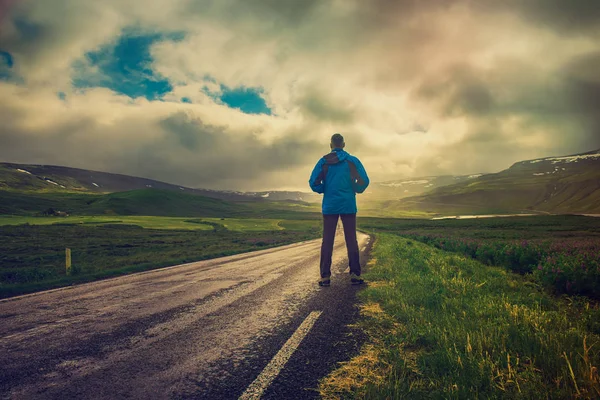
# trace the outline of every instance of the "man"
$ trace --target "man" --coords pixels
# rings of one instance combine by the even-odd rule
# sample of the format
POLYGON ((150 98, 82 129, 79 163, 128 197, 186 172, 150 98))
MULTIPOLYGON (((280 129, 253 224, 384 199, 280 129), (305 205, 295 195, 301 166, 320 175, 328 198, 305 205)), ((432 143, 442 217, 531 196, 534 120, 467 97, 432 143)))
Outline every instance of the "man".
POLYGON ((363 193, 369 183, 369 179, 363 166, 357 158, 344 151, 345 143, 342 135, 337 133, 332 136, 330 146, 331 152, 320 159, 313 170, 309 180, 310 187, 315 192, 324 194, 322 205, 323 221, 323 235, 321 251, 320 270, 321 278, 319 282, 319 286, 329 286, 330 282, 333 247, 338 218, 342 220, 348 256, 350 271, 350 280, 353 285, 365 283, 361 277, 361 269, 359 261, 359 251, 356 233, 356 193, 363 193))

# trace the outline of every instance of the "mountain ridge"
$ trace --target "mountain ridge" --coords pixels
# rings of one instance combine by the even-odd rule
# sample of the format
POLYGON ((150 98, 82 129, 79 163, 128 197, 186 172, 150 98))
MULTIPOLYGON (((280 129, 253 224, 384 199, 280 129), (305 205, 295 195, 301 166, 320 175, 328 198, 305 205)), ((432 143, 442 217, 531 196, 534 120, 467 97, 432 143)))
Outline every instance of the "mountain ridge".
POLYGON ((426 194, 404 199, 404 207, 415 207, 442 212, 446 209, 457 208, 486 210, 492 209, 497 212, 538 211, 556 213, 600 213, 600 149, 587 152, 562 156, 554 156, 516 162, 506 169, 497 173, 485 174, 470 182, 464 182, 437 188, 426 194))
MULTIPOLYGON (((360 203, 392 210, 397 209, 423 211, 436 214, 457 210, 468 212, 521 212, 526 211, 600 213, 600 149, 562 156, 551 156, 516 162, 506 169, 495 173, 460 175, 446 175, 402 178, 380 182, 372 182, 366 193, 360 196, 360 203)), ((11 163, 0 163, 0 190, 5 191, 104 194, 149 189, 168 190, 222 200, 240 202, 287 202, 305 204, 320 202, 321 196, 310 192, 278 191, 241 192, 191 188, 141 177, 61 166, 11 163)))

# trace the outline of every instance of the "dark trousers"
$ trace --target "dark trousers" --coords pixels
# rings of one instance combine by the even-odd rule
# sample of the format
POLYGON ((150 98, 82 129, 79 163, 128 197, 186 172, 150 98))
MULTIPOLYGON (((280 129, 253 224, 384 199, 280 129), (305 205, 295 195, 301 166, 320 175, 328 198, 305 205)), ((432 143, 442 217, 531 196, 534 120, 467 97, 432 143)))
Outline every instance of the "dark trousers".
POLYGON ((323 237, 321 250, 320 271, 322 278, 326 278, 331 276, 331 269, 333 248, 338 219, 340 216, 342 221, 349 263, 350 272, 360 276, 361 270, 359 259, 359 250, 356 233, 356 214, 323 214, 323 237))

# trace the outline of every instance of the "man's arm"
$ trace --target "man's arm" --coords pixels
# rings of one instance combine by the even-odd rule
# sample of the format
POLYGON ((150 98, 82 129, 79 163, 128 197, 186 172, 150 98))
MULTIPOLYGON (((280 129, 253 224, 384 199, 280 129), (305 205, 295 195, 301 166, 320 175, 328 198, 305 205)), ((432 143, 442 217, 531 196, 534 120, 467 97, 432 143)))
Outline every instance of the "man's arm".
POLYGON ((368 176, 364 167, 358 158, 354 157, 353 156, 353 160, 360 178, 357 182, 353 182, 353 187, 356 193, 363 193, 368 186, 370 182, 368 176))
POLYGON ((324 193, 324 184, 321 173, 323 169, 322 167, 325 161, 322 157, 317 163, 312 172, 309 180, 309 184, 312 190, 317 193, 324 193))

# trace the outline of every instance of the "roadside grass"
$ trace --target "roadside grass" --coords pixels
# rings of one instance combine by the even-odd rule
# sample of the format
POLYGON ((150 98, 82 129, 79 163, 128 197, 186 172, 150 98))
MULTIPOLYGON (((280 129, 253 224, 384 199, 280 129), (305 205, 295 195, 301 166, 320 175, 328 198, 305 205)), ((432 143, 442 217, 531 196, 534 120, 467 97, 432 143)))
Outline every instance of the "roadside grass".
POLYGON ((220 224, 225 228, 232 231, 274 231, 281 230, 284 229, 277 224, 281 221, 278 219, 270 219, 248 218, 241 219, 239 218, 203 218, 200 220, 220 224))
POLYGON ((436 213, 428 211, 420 211, 412 209, 408 209, 394 208, 394 205, 390 205, 390 201, 383 201, 379 202, 369 202, 365 208, 360 208, 360 215, 363 217, 386 218, 397 218, 420 219, 429 219, 437 215, 436 213))
POLYGON ((282 228, 287 230, 300 231, 307 231, 316 233, 320 233, 322 229, 322 222, 319 218, 319 220, 280 220, 277 225, 282 228))
POLYGON ((323 398, 400 399, 440 398, 449 399, 486 399, 490 398, 557 399, 600 398, 600 381, 597 368, 600 364, 600 310, 598 305, 581 298, 552 296, 531 280, 498 267, 487 266, 469 258, 430 247, 416 241, 389 234, 378 234, 366 278, 369 286, 359 294, 362 301, 362 317, 358 324, 369 338, 360 355, 341 366, 321 382, 320 391, 323 398))
POLYGON ((91 225, 113 224, 136 225, 144 228, 157 229, 213 230, 215 224, 223 226, 226 230, 237 231, 275 231, 285 229, 284 225, 288 227, 295 227, 290 230, 305 230, 311 226, 320 224, 320 220, 313 220, 285 221, 281 219, 247 218, 200 218, 145 216, 78 216, 58 217, 52 216, 46 217, 24 216, 0 216, 0 226, 7 225, 20 225, 24 224, 37 225, 74 225, 78 224, 91 225))
POLYGON ((213 226, 197 222, 193 223, 188 222, 190 218, 176 217, 138 216, 79 216, 57 217, 52 216, 46 217, 20 216, 0 216, 0 226, 7 225, 20 225, 24 224, 37 225, 74 225, 78 224, 89 225, 117 224, 130 225, 136 225, 144 228, 155 229, 168 229, 213 230, 213 226))
POLYGON ((269 248, 317 238, 320 230, 306 230, 270 229, 274 221, 262 225, 262 230, 256 230, 256 221, 235 221, 238 230, 228 230, 216 222, 188 218, 184 221, 157 220, 162 229, 146 229, 139 226, 120 223, 105 223, 38 225, 5 225, 0 227, 0 298, 105 278, 129 273, 269 248), (65 247, 72 250, 72 274, 67 277, 65 267, 65 247), (173 224, 189 224, 191 229, 173 229, 173 224), (197 224, 201 229, 192 229, 197 224))
POLYGON ((503 266, 509 270, 522 274, 533 275, 534 279, 557 294, 584 295, 596 300, 600 300, 600 218, 572 215, 550 216, 513 217, 459 220, 414 221, 406 220, 361 219, 361 227, 371 231, 394 233, 445 250, 467 255, 487 265, 503 266))

